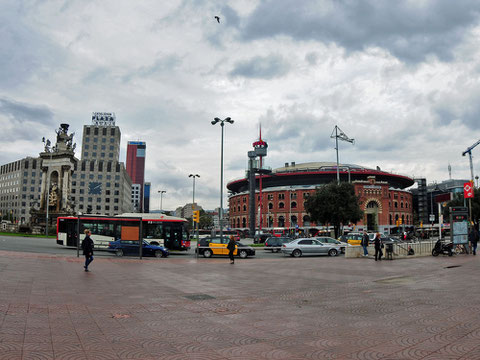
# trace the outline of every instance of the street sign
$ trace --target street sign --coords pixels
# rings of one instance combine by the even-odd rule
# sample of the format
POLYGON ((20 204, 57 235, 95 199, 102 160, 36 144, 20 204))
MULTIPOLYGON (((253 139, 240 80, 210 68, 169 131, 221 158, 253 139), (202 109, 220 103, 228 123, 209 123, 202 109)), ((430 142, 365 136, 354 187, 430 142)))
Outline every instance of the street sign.
POLYGON ((471 182, 467 182, 465 183, 464 184, 464 198, 474 198, 474 194, 473 187, 471 182))
POLYGON ((429 216, 429 220, 430 222, 434 222, 435 220, 435 215, 434 214, 430 214, 429 216))

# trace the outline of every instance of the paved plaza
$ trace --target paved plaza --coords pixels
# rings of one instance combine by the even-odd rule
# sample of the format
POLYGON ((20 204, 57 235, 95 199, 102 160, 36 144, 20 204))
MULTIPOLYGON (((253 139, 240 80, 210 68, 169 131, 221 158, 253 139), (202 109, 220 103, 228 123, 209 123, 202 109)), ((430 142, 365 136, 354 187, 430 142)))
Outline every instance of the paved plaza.
POLYGON ((72 256, 0 251, 0 359, 166 359, 170 360, 269 359, 480 359, 480 293, 479 280, 480 256, 429 257, 377 262, 367 258, 351 259, 336 257, 247 259, 230 265, 227 258, 207 259, 172 255, 169 259, 136 259, 100 257, 93 262, 89 273, 83 272, 83 259, 72 256))

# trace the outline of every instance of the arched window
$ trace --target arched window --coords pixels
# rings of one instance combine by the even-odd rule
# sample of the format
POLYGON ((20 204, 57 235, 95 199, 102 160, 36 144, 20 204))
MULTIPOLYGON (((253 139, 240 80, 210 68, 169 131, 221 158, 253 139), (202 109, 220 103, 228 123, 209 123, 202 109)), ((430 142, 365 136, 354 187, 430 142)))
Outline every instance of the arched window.
POLYGON ((284 203, 282 202, 279 203, 279 208, 282 209, 285 207, 284 203))
POLYGON ((294 227, 297 223, 297 216, 293 215, 291 217, 291 223, 294 227))
POLYGON ((241 208, 239 204, 238 206, 238 211, 239 213, 241 208))
POLYGON ((297 208, 297 204, 294 200, 294 202, 291 202, 291 208, 297 208))
POLYGON ((392 225, 393 223, 393 218, 391 214, 389 216, 389 224, 392 225))
POLYGON ((240 218, 237 218, 237 228, 241 227, 240 226, 240 218))
POLYGON ((278 219, 278 226, 280 227, 284 227, 285 225, 285 220, 283 216, 280 216, 278 219))
POLYGON ((377 202, 373 201, 371 201, 367 204, 367 208, 378 208, 378 206, 377 202))
POLYGON ((268 222, 268 227, 273 227, 273 217, 269 217, 268 222))
POLYGON ((243 211, 246 211, 246 205, 243 205, 243 211))
POLYGON ((270 202, 268 205, 268 207, 269 209, 273 209, 273 203, 270 202))
POLYGON ((246 226, 246 220, 245 216, 242 220, 242 227, 245 228, 246 226))

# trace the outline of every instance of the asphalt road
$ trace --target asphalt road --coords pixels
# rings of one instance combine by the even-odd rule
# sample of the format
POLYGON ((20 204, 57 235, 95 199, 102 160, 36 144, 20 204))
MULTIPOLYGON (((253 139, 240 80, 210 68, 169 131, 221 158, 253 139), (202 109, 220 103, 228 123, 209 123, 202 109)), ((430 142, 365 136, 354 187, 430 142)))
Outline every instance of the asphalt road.
MULTIPOLYGON (((76 248, 61 246, 56 244, 56 238, 43 238, 8 236, 0 236, 0 250, 8 251, 25 252, 36 253, 53 254, 67 256, 76 256, 77 252, 76 248)), ((255 248, 256 252, 256 258, 281 258, 285 256, 281 253, 273 253, 270 251, 266 251, 261 248, 255 248)), ((192 241, 191 246, 192 248, 187 252, 171 252, 171 257, 173 258, 195 256, 196 241, 192 241)), ((97 249, 95 252, 95 256, 108 257, 114 257, 116 256, 106 251, 97 249)), ((249 245, 254 241, 251 239, 242 239, 242 243, 249 245)), ((82 252, 80 250, 80 256, 82 256, 82 252)))

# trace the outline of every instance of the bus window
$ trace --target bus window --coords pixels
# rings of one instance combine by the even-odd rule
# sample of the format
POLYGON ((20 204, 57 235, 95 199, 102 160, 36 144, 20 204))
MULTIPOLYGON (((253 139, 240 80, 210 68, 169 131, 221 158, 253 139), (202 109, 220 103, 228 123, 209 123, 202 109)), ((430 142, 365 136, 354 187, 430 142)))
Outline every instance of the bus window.
POLYGON ((159 222, 155 222, 147 223, 144 222, 144 238, 149 239, 162 239, 163 229, 163 224, 159 222))

